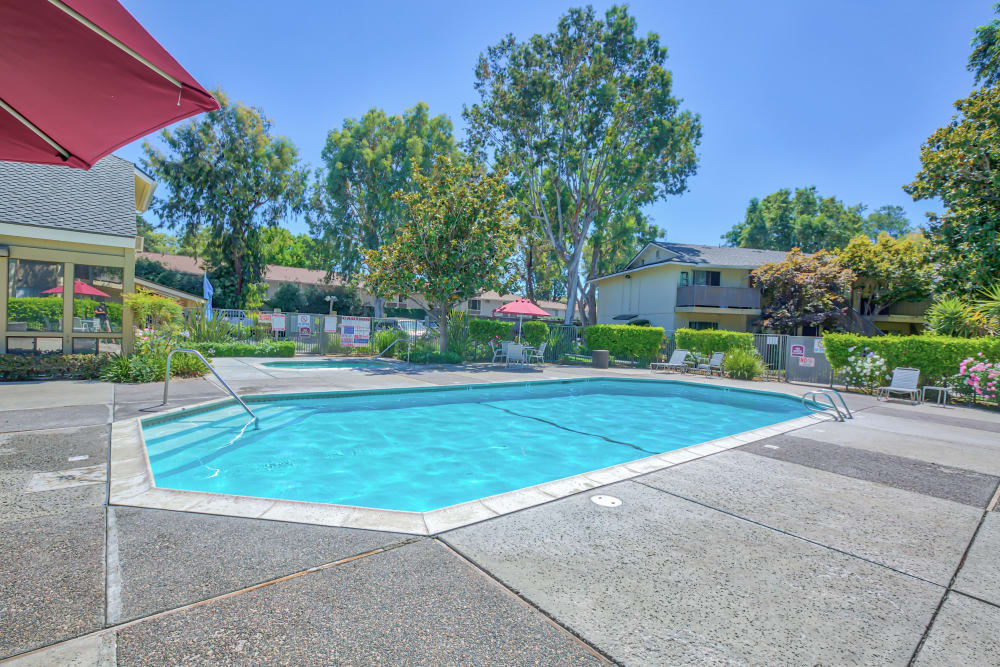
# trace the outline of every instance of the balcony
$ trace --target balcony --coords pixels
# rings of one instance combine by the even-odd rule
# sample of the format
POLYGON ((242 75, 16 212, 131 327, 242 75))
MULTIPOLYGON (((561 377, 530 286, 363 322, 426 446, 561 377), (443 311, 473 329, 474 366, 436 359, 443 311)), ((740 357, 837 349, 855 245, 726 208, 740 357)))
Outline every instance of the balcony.
POLYGON ((678 287, 676 304, 677 308, 719 308, 749 310, 759 311, 761 303, 761 295, 759 290, 754 288, 693 285, 678 287))

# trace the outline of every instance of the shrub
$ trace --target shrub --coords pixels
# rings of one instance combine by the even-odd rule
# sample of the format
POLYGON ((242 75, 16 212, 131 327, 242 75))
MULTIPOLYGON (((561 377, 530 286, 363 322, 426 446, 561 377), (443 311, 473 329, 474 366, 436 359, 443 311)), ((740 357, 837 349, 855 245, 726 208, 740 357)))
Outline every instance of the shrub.
POLYGON ((232 325, 229 321, 222 317, 216 316, 211 320, 205 318, 204 312, 194 312, 188 318, 186 329, 192 342, 224 342, 231 341, 237 328, 232 325))
POLYGON ((156 295, 142 292, 124 295, 125 305, 129 307, 134 317, 135 326, 139 328, 149 327, 155 329, 163 329, 171 325, 181 324, 183 309, 178 303, 170 299, 156 295))
POLYGON ((859 350, 857 346, 853 346, 848 349, 849 355, 847 359, 848 363, 845 369, 847 386, 862 388, 869 393, 879 386, 884 386, 889 377, 889 373, 885 359, 867 347, 859 350))
POLYGON ((753 348, 738 347, 728 351, 723 361, 723 370, 732 378, 744 380, 751 380, 765 373, 767 368, 759 353, 753 348))
POLYGON ((605 349, 614 357, 635 357, 648 359, 653 358, 658 354, 664 335, 664 329, 660 327, 639 327, 627 325, 594 325, 587 328, 584 333, 586 345, 591 351, 605 349))
POLYGON ((972 357, 977 357, 980 352, 990 359, 1000 358, 1000 337, 960 338, 932 335, 867 337, 845 333, 826 333, 823 337, 828 361, 834 369, 844 369, 849 365, 850 347, 867 348, 884 359, 889 370, 898 367, 913 367, 921 370, 921 383, 933 384, 941 378, 953 376, 963 360, 972 357))
MULTIPOLYGON (((402 331, 394 329, 384 329, 375 332, 372 336, 372 342, 376 354, 380 353, 394 343, 394 341, 407 338, 407 334, 402 331)), ((405 346, 401 348, 399 345, 393 345, 393 347, 387 350, 385 354, 386 357, 396 357, 402 352, 405 356, 405 346)))
MULTIPOLYGON (((215 342, 194 342, 183 346, 200 351, 205 357, 293 357, 295 353, 295 344, 291 341, 283 340, 281 341, 265 341, 254 343, 233 341, 215 342)), ((175 355, 175 360, 181 355, 175 355)))
POLYGON ((684 349, 706 355, 716 352, 728 352, 732 350, 753 348, 753 333, 719 330, 697 330, 682 328, 675 332, 676 348, 684 349))
POLYGON ((497 337, 501 340, 511 340, 513 329, 513 322, 500 320, 478 319, 473 319, 469 321, 469 337, 473 342, 481 344, 486 344, 497 337))
POLYGON ((109 355, 104 354, 98 355, 76 354, 65 355, 61 354, 49 354, 45 355, 0 355, 0 381, 19 381, 44 378, 55 379, 95 379, 99 377, 102 369, 109 363, 109 355))
POLYGON ((528 321, 522 323, 522 339, 530 345, 536 347, 548 340, 549 334, 549 327, 545 322, 539 321, 528 321))
POLYGON ((989 334, 989 320, 984 314, 971 305, 957 298, 945 298, 937 301, 930 306, 926 312, 927 328, 929 332, 940 335, 969 338, 989 334))
POLYGON ((469 317, 465 311, 454 310, 447 314, 447 351, 457 353, 460 357, 465 358, 469 352, 473 342, 470 337, 469 332, 469 317))
POLYGON ((1000 362, 989 362, 981 353, 975 358, 967 358, 962 361, 959 368, 959 376, 964 384, 971 388, 977 397, 994 402, 1000 401, 1000 390, 997 385, 1000 381, 1000 362))
POLYGON ((427 352, 419 355, 415 355, 411 358, 411 362, 416 363, 439 364, 460 364, 463 360, 461 355, 451 351, 443 353, 439 352, 427 352))

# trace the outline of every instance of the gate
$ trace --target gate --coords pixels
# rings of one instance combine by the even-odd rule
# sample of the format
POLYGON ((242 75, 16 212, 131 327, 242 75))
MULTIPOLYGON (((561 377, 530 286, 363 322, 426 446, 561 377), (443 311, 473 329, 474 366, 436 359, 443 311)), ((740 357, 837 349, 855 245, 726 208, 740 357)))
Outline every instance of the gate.
POLYGON ((831 368, 826 356, 822 338, 803 336, 786 336, 785 359, 786 381, 825 384, 831 384, 831 368))
POLYGON ((771 334, 754 334, 754 345, 756 349, 769 369, 773 371, 783 371, 786 369, 787 335, 771 334))

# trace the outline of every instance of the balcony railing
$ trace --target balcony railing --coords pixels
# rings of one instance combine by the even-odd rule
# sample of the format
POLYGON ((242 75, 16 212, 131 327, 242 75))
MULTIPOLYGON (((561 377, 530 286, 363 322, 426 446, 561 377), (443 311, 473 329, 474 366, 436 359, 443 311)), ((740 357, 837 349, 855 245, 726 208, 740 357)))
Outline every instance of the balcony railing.
POLYGON ((709 286, 694 285, 678 287, 676 306, 681 307, 692 307, 697 306, 704 307, 750 309, 760 309, 761 299, 760 291, 755 288, 709 286))

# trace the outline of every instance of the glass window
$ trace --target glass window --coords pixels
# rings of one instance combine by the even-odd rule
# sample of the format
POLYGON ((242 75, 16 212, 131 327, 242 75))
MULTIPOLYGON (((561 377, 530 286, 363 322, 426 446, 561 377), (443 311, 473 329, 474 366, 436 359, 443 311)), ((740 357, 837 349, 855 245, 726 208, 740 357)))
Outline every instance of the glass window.
POLYGON ((63 343, 62 338, 40 337, 7 337, 7 350, 8 354, 32 354, 63 353, 63 343))
POLYGON ((9 262, 7 319, 9 331, 62 331, 63 299, 63 264, 11 258, 9 262))
POLYGON ((683 270, 680 274, 680 286, 689 286, 689 272, 683 270))
POLYGON ((76 264, 74 270, 73 332, 102 333, 120 333, 122 329, 122 307, 123 269, 119 267, 94 266, 76 264))
POLYGON ((717 271, 710 271, 694 270, 694 285, 717 286, 721 285, 721 274, 717 271))
POLYGON ((696 330, 718 329, 718 322, 700 321, 693 321, 689 323, 689 328, 696 330))
POLYGON ((95 338, 74 338, 72 342, 72 352, 75 354, 96 354, 98 350, 98 340, 95 338))
POLYGON ((473 311, 479 311, 481 308, 481 303, 479 299, 472 299, 468 301, 468 310, 473 311))

